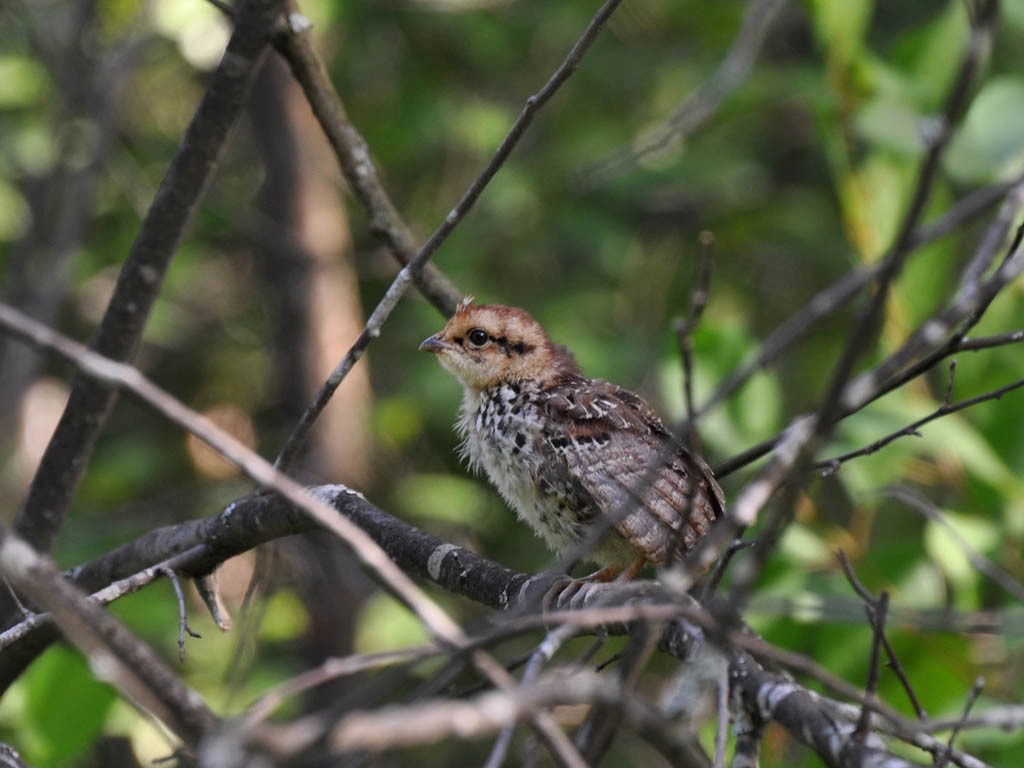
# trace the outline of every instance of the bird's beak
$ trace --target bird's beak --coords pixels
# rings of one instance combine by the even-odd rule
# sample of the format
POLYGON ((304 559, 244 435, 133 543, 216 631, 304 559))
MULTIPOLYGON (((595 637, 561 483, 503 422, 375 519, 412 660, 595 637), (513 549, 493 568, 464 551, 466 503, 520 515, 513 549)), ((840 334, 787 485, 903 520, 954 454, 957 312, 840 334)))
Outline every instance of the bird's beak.
POLYGON ((449 342, 444 341, 440 336, 440 334, 436 334, 422 341, 418 349, 425 352, 438 353, 446 350, 451 346, 449 342))

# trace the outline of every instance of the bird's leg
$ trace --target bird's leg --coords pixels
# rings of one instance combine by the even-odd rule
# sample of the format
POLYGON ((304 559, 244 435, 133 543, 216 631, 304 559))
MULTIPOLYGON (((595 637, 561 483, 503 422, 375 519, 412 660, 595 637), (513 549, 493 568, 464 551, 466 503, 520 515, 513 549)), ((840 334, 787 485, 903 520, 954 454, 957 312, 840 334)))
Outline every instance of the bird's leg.
POLYGON ((623 571, 623 567, 619 565, 609 565, 598 570, 588 575, 576 579, 576 581, 587 583, 593 582, 604 583, 616 580, 623 571))
POLYGON ((638 557, 618 576, 618 580, 623 581, 633 581, 647 563, 646 557, 638 557))
POLYGON ((578 580, 584 582, 592 582, 633 581, 647 563, 646 557, 639 557, 626 567, 619 565, 609 565, 589 575, 582 577, 578 580))

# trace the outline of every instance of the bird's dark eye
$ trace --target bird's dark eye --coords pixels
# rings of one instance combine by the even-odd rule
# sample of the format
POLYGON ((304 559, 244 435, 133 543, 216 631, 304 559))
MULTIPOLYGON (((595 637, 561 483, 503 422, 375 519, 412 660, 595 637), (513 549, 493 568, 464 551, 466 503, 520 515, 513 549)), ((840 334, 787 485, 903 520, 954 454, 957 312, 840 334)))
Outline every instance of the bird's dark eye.
POLYGON ((483 347, 488 341, 489 337, 486 331, 478 328, 469 331, 467 336, 471 345, 475 347, 483 347))

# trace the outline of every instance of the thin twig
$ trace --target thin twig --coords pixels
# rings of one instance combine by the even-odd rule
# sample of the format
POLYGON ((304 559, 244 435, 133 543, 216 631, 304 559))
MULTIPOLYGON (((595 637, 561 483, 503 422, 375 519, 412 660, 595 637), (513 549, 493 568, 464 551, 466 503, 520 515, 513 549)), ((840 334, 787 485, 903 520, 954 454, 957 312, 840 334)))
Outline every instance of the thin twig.
POLYGON ((959 343, 957 351, 976 351, 1019 343, 1024 340, 1024 330, 1018 330, 1016 331, 973 339, 964 339, 959 343))
MULTIPOLYGON (((880 667, 881 647, 883 642, 889 599, 887 591, 882 591, 878 599, 865 606, 867 614, 873 630, 873 637, 869 665, 868 677, 865 688, 865 696, 871 699, 876 699, 880 667)), ((871 716, 870 711, 865 705, 862 709, 853 737, 863 745, 871 729, 871 716)))
POLYGON ((983 677, 978 677, 975 681, 968 695, 961 718, 953 727, 947 742, 947 749, 942 754, 937 756, 935 764, 936 768, 944 768, 950 758, 950 754, 953 748, 954 743, 969 715, 971 710, 983 691, 985 682, 983 677))
MULTIPOLYGON (((813 469, 821 471, 824 476, 836 472, 842 464, 852 459, 873 454, 894 441, 907 436, 921 437, 920 427, 938 419, 969 408, 984 402, 1001 399, 1005 395, 1024 387, 1024 378, 986 393, 954 403, 945 402, 928 415, 865 446, 821 461, 813 465, 813 469)), ((945 394, 948 399, 949 392, 945 394)))
MULTIPOLYGON (((135 592, 170 571, 174 571, 175 566, 188 562, 200 551, 206 549, 205 545, 199 545, 137 572, 123 579, 118 580, 91 594, 90 598, 101 605, 109 604, 124 596, 135 592)), ((37 628, 52 620, 52 615, 45 613, 29 613, 17 624, 0 633, 0 651, 2 651, 37 628)))
POLYGON ((678 737, 665 719, 622 693, 614 679, 607 679, 585 670, 577 670, 572 674, 550 675, 533 685, 511 690, 486 693, 467 701, 448 699, 379 708, 372 712, 355 712, 345 715, 332 730, 327 747, 334 753, 362 750, 381 753, 399 747, 434 743, 450 737, 473 738, 492 733, 527 717, 533 712, 563 704, 590 704, 598 702, 612 708, 626 720, 645 733, 665 742, 668 747, 687 749, 691 745, 678 737))
POLYGON ((973 190, 955 203, 938 219, 932 223, 923 225, 910 237, 910 247, 917 248, 940 239, 959 230, 976 217, 1003 199, 1010 190, 1024 177, 1019 176, 1014 180, 993 184, 973 190))
POLYGON ((300 694, 339 678, 389 667, 395 665, 421 661, 437 655, 441 650, 436 646, 422 646, 410 648, 327 659, 316 667, 306 671, 276 686, 251 705, 243 718, 244 726, 250 730, 268 719, 283 702, 300 694))
MULTIPOLYGON (((914 690, 887 637, 884 632, 879 633, 876 629, 875 637, 881 641, 889 660, 888 664, 901 683, 920 721, 927 720, 927 715, 914 690)), ((836 553, 847 580, 861 599, 865 608, 869 613, 869 620, 874 628, 876 628, 875 612, 877 602, 872 594, 859 580, 845 552, 840 550, 836 553)), ((885 617, 889 617, 889 604, 887 592, 882 594, 886 594, 885 617)))
POLYGON ((667 119, 663 124, 640 139, 631 147, 620 151, 599 162, 581 174, 585 186, 592 187, 634 166, 640 160, 674 143, 683 141, 706 123, 737 88, 745 82, 753 68, 762 46, 775 20, 779 17, 786 0, 754 0, 747 5, 738 31, 727 54, 713 75, 685 100, 667 119))
MULTIPOLYGON (((632 695, 646 663, 656 649, 661 632, 660 624, 639 621, 632 629, 629 641, 613 676, 617 683, 616 688, 621 691, 621 696, 628 697, 632 695)), ((604 702, 597 702, 577 731, 575 743, 590 765, 596 765, 601 761, 614 741, 621 719, 621 713, 618 707, 604 702)))
POLYGON ((799 416, 792 421, 779 442, 771 459, 752 481, 748 483, 736 499, 727 506, 725 520, 718 521, 687 556, 694 572, 701 572, 709 568, 717 554, 742 531, 754 524, 760 512, 797 465, 815 434, 815 417, 799 416))
MULTIPOLYGON (((520 682, 520 687, 531 685, 537 681, 544 667, 554 656, 565 642, 577 634, 577 627, 566 624, 557 627, 546 635, 542 642, 534 650, 530 656, 520 682)), ((485 764, 485 768, 500 768, 507 756, 515 730, 514 724, 508 724, 502 729, 496 742, 485 764)))
POLYGON ((709 293, 714 264, 714 235, 709 231, 703 231, 700 236, 700 251, 697 263, 694 284, 690 297, 690 307, 686 317, 678 319, 674 324, 683 367, 683 387, 687 429, 684 434, 688 446, 691 450, 699 452, 699 445, 693 394, 693 334, 699 325, 709 298, 709 293))

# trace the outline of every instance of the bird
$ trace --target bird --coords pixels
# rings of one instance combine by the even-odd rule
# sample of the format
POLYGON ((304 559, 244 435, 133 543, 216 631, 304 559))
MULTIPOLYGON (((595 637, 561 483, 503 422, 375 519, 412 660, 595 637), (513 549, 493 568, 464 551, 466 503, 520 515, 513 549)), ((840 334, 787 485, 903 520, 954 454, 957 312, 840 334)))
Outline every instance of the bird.
POLYGON ((456 427, 462 439, 460 451, 471 470, 482 471, 520 518, 557 554, 582 557, 602 567, 586 580, 634 579, 647 564, 668 564, 682 559, 725 513, 725 497, 705 460, 676 442, 651 406, 637 394, 607 381, 585 377, 569 349, 552 341, 543 327, 526 311, 512 306, 477 304, 466 296, 442 330, 424 340, 418 349, 434 354, 442 366, 462 384, 463 397, 456 427))

